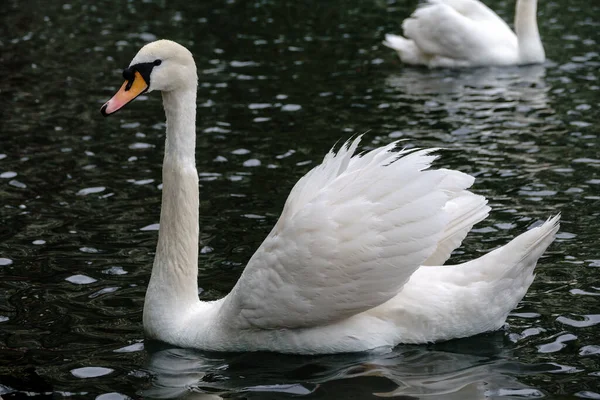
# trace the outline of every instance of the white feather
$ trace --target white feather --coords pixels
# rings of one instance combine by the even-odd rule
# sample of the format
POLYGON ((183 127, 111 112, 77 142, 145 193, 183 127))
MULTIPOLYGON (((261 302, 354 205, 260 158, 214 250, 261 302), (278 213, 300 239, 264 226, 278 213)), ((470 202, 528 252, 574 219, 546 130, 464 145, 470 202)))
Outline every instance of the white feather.
POLYGON ((358 143, 357 139, 349 146, 345 147, 337 154, 329 153, 322 164, 311 171, 293 189, 280 220, 250 261, 240 279, 225 303, 238 327, 267 329, 317 326, 341 320, 379 305, 395 296, 413 273, 434 251, 448 222, 448 214, 444 208, 452 193, 466 189, 472 183, 472 179, 455 179, 449 182, 446 170, 427 170, 435 157, 430 155, 431 150, 393 152, 395 143, 360 156, 351 157, 358 143))

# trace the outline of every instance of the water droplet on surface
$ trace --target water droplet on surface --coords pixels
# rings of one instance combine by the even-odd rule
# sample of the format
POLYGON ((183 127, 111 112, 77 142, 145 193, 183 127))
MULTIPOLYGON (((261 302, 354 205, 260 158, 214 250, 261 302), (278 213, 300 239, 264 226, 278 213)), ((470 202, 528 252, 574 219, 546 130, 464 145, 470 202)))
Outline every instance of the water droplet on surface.
POLYGON ((119 266, 113 266, 111 267, 106 269, 102 271, 103 273, 111 275, 124 275, 128 273, 128 272, 121 267, 119 266))
POLYGON ((581 391, 576 393, 573 395, 580 398, 593 399, 600 399, 600 394, 595 392, 589 391, 581 391))
POLYGON ((78 249, 81 250, 79 251, 86 253, 98 253, 101 251, 97 249, 92 247, 82 247, 78 249))
POLYGON ((231 154, 240 155, 245 155, 250 153, 250 150, 242 148, 231 151, 231 154))
POLYGON ((7 171, 0 174, 0 178, 7 179, 12 178, 18 175, 16 174, 18 173, 11 171, 7 171))
POLYGON ((530 319, 539 318, 541 315, 539 313, 527 312, 525 313, 510 313, 510 316, 514 316, 514 317, 530 319))
POLYGON ((591 263, 587 266, 594 267, 600 267, 600 260, 585 260, 591 263))
POLYGON ((574 295, 579 295, 596 296, 600 296, 600 292, 594 293, 595 292, 590 292, 579 289, 573 289, 569 290, 569 292, 574 295))
POLYGON ((131 123, 125 123, 121 125, 121 128, 128 129, 133 129, 138 128, 141 124, 138 122, 133 122, 131 123))
POLYGON ((140 228, 141 231, 158 231, 160 226, 159 222, 154 224, 151 224, 144 227, 140 228))
POLYGON ((203 132, 206 133, 226 133, 230 132, 230 130, 217 126, 213 127, 209 127, 204 129, 203 132))
POLYGON ((139 38, 147 42, 157 41, 157 36, 151 33, 145 32, 139 34, 139 38))
POLYGON ((572 160, 573 163, 577 163, 594 164, 600 164, 600 159, 581 158, 577 158, 572 160))
POLYGON ((142 351, 144 348, 144 344, 141 342, 137 343, 136 343, 114 350, 113 351, 117 353, 126 353, 142 351))
POLYGON ((281 107, 281 111, 290 112, 292 112, 300 110, 302 107, 301 105, 295 104, 286 104, 281 107))
POLYGON ((131 144, 128 146, 129 149, 136 150, 148 149, 154 147, 152 144, 140 142, 136 142, 131 144))
POLYGON ((583 356, 596 355, 600 355, 600 346, 596 345, 588 345, 582 347, 579 352, 579 355, 583 356))
POLYGON ((146 185, 154 182, 154 179, 144 179, 140 180, 136 180, 132 182, 136 185, 146 185))
POLYGON ((79 285, 84 285, 93 283, 97 281, 97 280, 88 276, 80 274, 78 274, 66 278, 65 280, 71 283, 79 285))
POLYGON ((244 217, 251 219, 264 219, 265 217, 261 215, 251 214, 243 214, 244 217))
POLYGON ((572 239, 576 237, 577 235, 572 233, 566 232, 560 232, 560 231, 556 234, 556 238, 560 239, 564 239, 564 240, 568 239, 572 239))
POLYGON ((583 320, 577 320, 567 317, 563 316, 559 316, 556 321, 570 326, 580 328, 593 326, 600 323, 600 314, 592 314, 588 315, 583 315, 579 316, 583 320))
POLYGON ((259 66, 260 64, 253 61, 235 61, 235 60, 230 62, 230 66, 236 68, 244 67, 259 66))
POLYGON ((570 124, 571 125, 582 128, 585 127, 591 126, 592 124, 587 122, 581 121, 571 121, 570 124))
POLYGON ((552 353, 557 352, 561 350, 566 346, 565 342, 577 340, 577 336, 570 334, 564 334, 556 338, 554 342, 543 344, 537 346, 540 353, 552 353))
POLYGON ((95 298, 104 294, 111 293, 112 293, 118 290, 120 288, 118 287, 108 287, 99 290, 93 293, 88 296, 90 298, 95 298))
POLYGON ((268 103, 252 103, 248 105, 248 108, 253 110, 256 109, 263 109, 272 107, 272 104, 268 103))
POLYGON ((22 189, 24 189, 28 186, 27 185, 19 181, 15 180, 11 180, 10 182, 9 180, 9 185, 22 189))
POLYGON ((92 187, 88 188, 85 188, 78 191, 77 194, 79 196, 85 196, 91 194, 103 192, 103 191, 107 189, 104 187, 92 187))
POLYGON ((114 370, 110 368, 100 367, 84 367, 80 368, 74 369, 70 371, 75 377, 82 378, 91 378, 103 376, 107 375, 113 372, 114 370))
POLYGON ((296 151, 292 149, 289 150, 283 154, 279 155, 276 156, 277 159, 281 159, 286 158, 294 154, 295 154, 296 151))

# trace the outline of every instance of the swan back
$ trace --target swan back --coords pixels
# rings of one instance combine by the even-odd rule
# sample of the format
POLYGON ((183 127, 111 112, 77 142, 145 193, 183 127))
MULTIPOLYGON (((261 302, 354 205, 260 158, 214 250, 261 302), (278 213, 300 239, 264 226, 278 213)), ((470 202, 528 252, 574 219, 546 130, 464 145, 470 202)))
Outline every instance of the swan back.
POLYGON ((429 0, 428 5, 444 5, 449 7, 465 17, 475 21, 487 21, 492 23, 503 24, 508 28, 508 25, 492 10, 480 1, 476 0, 429 0))

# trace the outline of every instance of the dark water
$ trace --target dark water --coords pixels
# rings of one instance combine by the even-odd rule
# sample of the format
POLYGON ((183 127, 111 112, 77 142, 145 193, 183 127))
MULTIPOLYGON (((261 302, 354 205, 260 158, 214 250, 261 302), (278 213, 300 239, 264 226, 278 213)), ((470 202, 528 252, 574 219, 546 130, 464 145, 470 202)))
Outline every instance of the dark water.
MULTIPOLYGON (((399 32, 400 21, 416 6, 416 1, 291 2, 270 0, 242 1, 5 1, 0 6, 0 116, 0 396, 6 399, 36 396, 111 399, 146 398, 356 398, 390 396, 447 398, 600 397, 600 235, 597 227, 600 211, 600 82, 600 3, 587 0, 540 1, 539 19, 549 61, 544 66, 456 71, 404 68, 380 42, 385 32, 399 32), (561 210, 563 219, 560 236, 541 261, 536 280, 503 331, 435 345, 399 347, 392 352, 320 357, 285 356, 274 354, 208 354, 143 342, 141 311, 157 236, 164 123, 159 94, 142 98, 111 119, 101 118, 98 107, 121 85, 120 72, 145 42, 166 37, 188 46, 195 55, 200 74, 198 130, 198 166, 201 184, 200 284, 204 300, 220 297, 230 290, 252 253, 273 225, 294 182, 318 162, 333 143, 364 131, 366 148, 403 138, 411 145, 446 147, 439 163, 477 176, 475 191, 488 196, 494 211, 470 236, 453 260, 467 260, 503 243, 536 222, 561 210)), ((512 19, 514 2, 488 1, 505 19, 512 19)))

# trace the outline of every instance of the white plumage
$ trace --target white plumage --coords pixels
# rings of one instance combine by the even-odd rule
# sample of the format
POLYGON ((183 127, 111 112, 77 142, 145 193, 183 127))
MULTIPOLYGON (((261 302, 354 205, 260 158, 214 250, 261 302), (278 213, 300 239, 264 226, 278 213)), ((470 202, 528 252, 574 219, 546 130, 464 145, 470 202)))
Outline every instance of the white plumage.
MULTIPOLYGON (((174 42, 158 41, 142 47, 129 68, 135 71, 138 65, 156 64, 148 78, 148 90, 163 90, 163 100, 167 115, 167 132, 163 179, 163 200, 157 250, 144 308, 144 329, 148 336, 179 346, 220 351, 240 351, 263 350, 305 354, 361 351, 401 343, 422 343, 467 336, 499 328, 522 297, 533 280, 533 270, 538 259, 553 240, 558 227, 558 216, 516 238, 506 245, 470 262, 454 266, 440 266, 460 244, 473 225, 486 217, 489 211, 486 199, 468 191, 475 178, 458 171, 432 168, 435 149, 396 149, 396 142, 360 155, 356 154, 360 137, 327 154, 322 163, 300 179, 291 192, 278 222, 251 259, 233 290, 224 299, 204 303, 197 298, 198 214, 198 182, 194 159, 196 74, 192 57, 186 49, 174 42)), ((102 110, 116 110, 124 104, 122 93, 117 104, 111 99, 102 110)))
POLYGON ((397 51, 401 60, 407 64, 424 65, 431 67, 464 67, 498 65, 497 66, 542 63, 545 59, 545 53, 540 37, 536 20, 537 0, 517 0, 515 16, 515 25, 516 35, 503 20, 479 0, 428 0, 425 4, 417 9, 402 25, 404 37, 388 33, 383 44, 397 51))

